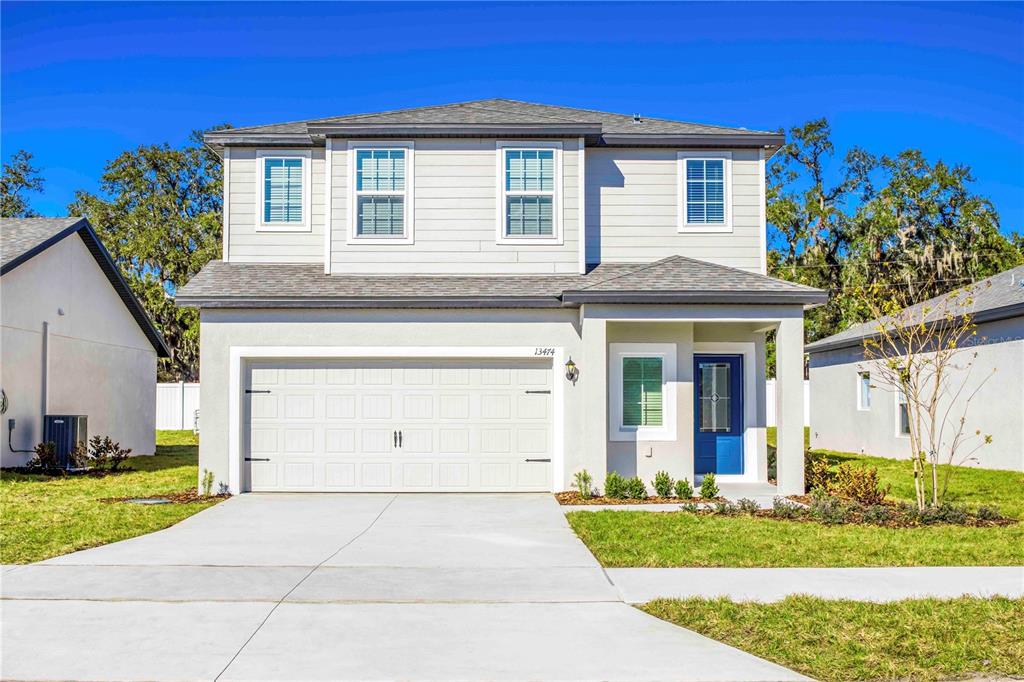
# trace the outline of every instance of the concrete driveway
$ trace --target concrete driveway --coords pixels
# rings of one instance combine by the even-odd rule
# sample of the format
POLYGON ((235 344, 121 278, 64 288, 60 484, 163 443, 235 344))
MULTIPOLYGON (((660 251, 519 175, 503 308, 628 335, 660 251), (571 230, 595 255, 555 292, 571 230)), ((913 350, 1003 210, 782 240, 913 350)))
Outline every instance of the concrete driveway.
POLYGON ((2 578, 2 679, 151 680, 387 680, 789 680, 802 678, 793 672, 645 614, 625 604, 599 565, 570 529, 550 495, 249 495, 238 496, 164 531, 27 566, 5 568, 2 578))

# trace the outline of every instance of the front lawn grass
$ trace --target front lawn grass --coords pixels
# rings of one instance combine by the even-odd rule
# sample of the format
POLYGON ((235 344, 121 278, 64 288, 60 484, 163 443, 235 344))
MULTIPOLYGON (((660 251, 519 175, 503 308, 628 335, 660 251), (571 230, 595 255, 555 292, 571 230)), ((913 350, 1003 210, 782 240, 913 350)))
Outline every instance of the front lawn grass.
MULTIPOLYGON (((1024 473, 1004 470, 995 470, 970 467, 940 465, 940 480, 946 470, 951 468, 953 473, 946 499, 947 501, 975 508, 981 505, 995 505, 1003 515, 1024 520, 1024 473)), ((913 484, 912 463, 908 460, 899 460, 826 450, 813 450, 826 458, 835 466, 845 462, 877 468, 882 485, 892 485, 889 496, 893 499, 913 502, 915 498, 913 484)), ((774 427, 768 427, 768 445, 774 447, 776 431, 774 427)), ((805 428, 805 445, 809 430, 805 428)))
POLYGON ((735 603, 726 599, 657 600, 641 606, 646 612, 820 680, 931 680, 1024 675, 1024 600, 963 598, 951 600, 922 599, 878 604, 850 601, 831 601, 797 595, 776 603, 735 603))
POLYGON ((682 511, 662 513, 605 510, 598 512, 580 511, 566 514, 571 527, 605 567, 795 567, 990 565, 1003 566, 1024 564, 1024 524, 996 527, 971 527, 937 525, 909 528, 891 528, 867 525, 844 525, 828 526, 817 523, 738 516, 702 515, 682 511))
POLYGON ((0 563, 29 563, 75 551, 137 536, 167 527, 217 502, 207 501, 184 504, 146 505, 100 502, 103 498, 142 497, 179 492, 197 487, 198 442, 190 431, 158 431, 156 455, 130 458, 124 465, 135 470, 101 477, 76 476, 58 477, 8 472, 0 472, 0 563))

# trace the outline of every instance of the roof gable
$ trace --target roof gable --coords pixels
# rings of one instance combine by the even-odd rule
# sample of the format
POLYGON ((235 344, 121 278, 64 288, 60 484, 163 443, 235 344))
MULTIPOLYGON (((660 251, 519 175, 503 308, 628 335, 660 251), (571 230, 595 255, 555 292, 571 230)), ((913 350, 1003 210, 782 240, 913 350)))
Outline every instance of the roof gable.
POLYGON ((135 296, 119 270, 86 218, 32 218, 0 219, 0 249, 2 256, 0 267, 0 276, 6 274, 72 234, 79 234, 88 249, 114 289, 153 347, 159 357, 170 357, 170 351, 142 305, 135 296))

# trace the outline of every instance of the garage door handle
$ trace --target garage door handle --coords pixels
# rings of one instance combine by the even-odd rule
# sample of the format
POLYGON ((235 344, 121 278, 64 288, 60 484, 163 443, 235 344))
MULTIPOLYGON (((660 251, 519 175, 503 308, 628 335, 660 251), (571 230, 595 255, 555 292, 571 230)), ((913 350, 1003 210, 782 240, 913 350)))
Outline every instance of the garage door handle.
POLYGON ((544 458, 532 459, 528 458, 524 460, 527 462, 544 462, 548 463, 551 462, 551 458, 544 458))
POLYGON ((271 460, 268 458, 255 458, 247 457, 246 456, 245 461, 257 461, 268 462, 271 460))
POLYGON ((398 432, 398 447, 401 448, 402 446, 402 432, 400 429, 398 432))
POLYGON ((398 446, 398 434, 397 430, 393 430, 393 447, 397 448, 398 446))
POLYGON ((272 392, 269 390, 260 390, 246 389, 245 392, 247 394, 269 394, 272 392))
POLYGON ((525 393, 528 394, 551 394, 551 390, 526 390, 525 393))

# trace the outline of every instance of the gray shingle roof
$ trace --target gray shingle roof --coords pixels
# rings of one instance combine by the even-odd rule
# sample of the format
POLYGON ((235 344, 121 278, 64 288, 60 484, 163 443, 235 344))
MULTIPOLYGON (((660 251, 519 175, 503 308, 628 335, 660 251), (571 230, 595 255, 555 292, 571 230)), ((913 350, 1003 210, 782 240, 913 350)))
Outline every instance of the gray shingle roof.
POLYGON ((0 218, 0 252, 2 259, 0 266, 0 275, 4 275, 71 235, 78 234, 118 295, 160 357, 170 357, 170 352, 145 309, 134 294, 118 268, 87 220, 83 218, 71 217, 67 218, 0 218))
POLYGON ((363 275, 324 275, 322 265, 310 264, 211 262, 177 293, 178 304, 211 307, 556 307, 584 302, 633 303, 771 303, 806 304, 823 302, 826 292, 775 279, 675 255, 652 264, 600 264, 585 275, 493 276, 363 275))
MULTIPOLYGON (((1024 264, 968 286, 971 290, 969 305, 963 305, 963 298, 957 295, 966 293, 967 287, 924 301, 904 309, 907 319, 928 322, 936 320, 948 313, 954 315, 971 314, 975 322, 1020 315, 1024 317, 1024 264), (946 298, 950 299, 948 307, 942 303, 946 298)), ((853 325, 841 332, 806 345, 807 352, 817 352, 856 345, 875 334, 879 323, 877 319, 853 325)))
POLYGON ((486 124, 531 125, 592 124, 600 126, 602 134, 655 135, 708 135, 753 136, 775 135, 771 132, 645 117, 638 123, 629 115, 495 98, 458 103, 396 110, 374 113, 339 116, 276 124, 234 128, 216 133, 217 137, 272 135, 300 135, 309 133, 310 126, 341 125, 477 125, 486 124))
POLYGON ((63 233, 84 220, 83 218, 71 217, 67 218, 0 218, 0 267, 6 270, 11 262, 24 260, 35 249, 43 246, 49 240, 58 241, 64 237, 63 233))

